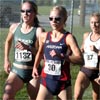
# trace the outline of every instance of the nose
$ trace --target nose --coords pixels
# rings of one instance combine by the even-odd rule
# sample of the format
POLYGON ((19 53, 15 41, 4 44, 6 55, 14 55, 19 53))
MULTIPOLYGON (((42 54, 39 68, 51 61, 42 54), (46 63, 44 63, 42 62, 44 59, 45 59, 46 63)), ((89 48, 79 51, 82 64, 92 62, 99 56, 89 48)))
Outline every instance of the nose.
POLYGON ((56 22, 55 17, 54 19, 53 17, 52 22, 56 22))
POLYGON ((23 13, 26 15, 28 15, 28 12, 26 11, 23 13))

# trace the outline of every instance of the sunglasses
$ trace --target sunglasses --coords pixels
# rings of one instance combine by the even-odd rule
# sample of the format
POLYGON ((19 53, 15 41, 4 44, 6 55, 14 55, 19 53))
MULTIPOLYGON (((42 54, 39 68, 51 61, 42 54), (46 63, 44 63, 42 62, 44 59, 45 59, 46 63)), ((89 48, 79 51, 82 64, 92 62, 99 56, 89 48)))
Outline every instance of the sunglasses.
POLYGON ((61 20, 61 17, 57 17, 53 18, 54 17, 49 17, 49 20, 52 21, 52 20, 59 21, 61 20))
POLYGON ((28 9, 30 10, 21 10, 21 13, 30 13, 34 10, 28 9))

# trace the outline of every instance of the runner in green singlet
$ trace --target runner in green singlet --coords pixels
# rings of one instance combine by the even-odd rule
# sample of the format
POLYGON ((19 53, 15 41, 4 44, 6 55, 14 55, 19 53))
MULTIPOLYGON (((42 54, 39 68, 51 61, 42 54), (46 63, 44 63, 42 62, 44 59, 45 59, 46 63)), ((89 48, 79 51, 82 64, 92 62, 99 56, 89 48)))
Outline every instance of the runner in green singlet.
POLYGON ((39 42, 38 44, 39 35, 43 30, 43 28, 39 26, 38 18, 37 17, 37 6, 34 2, 30 1, 27 1, 23 3, 21 9, 21 14, 22 22, 20 23, 15 23, 10 26, 9 31, 5 44, 5 51, 4 64, 4 68, 5 72, 9 74, 5 84, 4 92, 3 96, 3 100, 14 100, 16 93, 23 87, 24 83, 26 83, 27 89, 27 91, 31 100, 35 100, 38 91, 39 83, 39 79, 33 79, 32 76, 32 67, 34 63, 35 55, 37 51, 39 42), (13 42, 14 44, 14 61, 12 67, 11 66, 9 56, 12 44, 13 42))

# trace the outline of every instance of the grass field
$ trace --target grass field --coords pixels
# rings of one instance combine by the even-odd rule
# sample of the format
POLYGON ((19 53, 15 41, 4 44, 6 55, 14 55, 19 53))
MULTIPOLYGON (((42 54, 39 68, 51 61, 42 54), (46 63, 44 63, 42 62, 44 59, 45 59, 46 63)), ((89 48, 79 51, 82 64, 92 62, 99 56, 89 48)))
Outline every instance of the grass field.
MULTIPOLYGON (((7 76, 4 71, 3 68, 4 51, 4 43, 7 35, 8 29, 6 28, 0 28, 0 99, 2 96, 4 85, 4 83, 7 77, 7 76)), ((74 26, 73 29, 73 34, 76 38, 78 42, 79 46, 81 45, 83 33, 88 31, 90 30, 89 27, 84 27, 76 26, 78 27, 74 26)), ((75 65, 71 65, 71 69, 72 81, 72 89, 74 89, 74 85, 77 74, 79 70, 79 67, 81 66, 75 65)), ((24 88, 16 94, 16 100, 27 100, 28 96, 27 95, 25 85, 24 88), (23 98, 25 99, 22 99, 23 98)), ((91 87, 91 85, 86 91, 84 95, 83 100, 90 100, 92 99, 91 94, 91 90, 92 92, 91 87)), ((46 9, 48 9, 48 10, 44 10, 45 8, 45 7, 40 7, 39 10, 41 12, 43 12, 39 14, 46 14, 50 11, 47 11, 51 8, 52 7, 47 8, 47 6, 46 9)), ((13 55, 12 50, 10 56, 11 61, 13 61, 13 55)), ((45 27, 45 28, 47 31, 51 29, 49 27, 45 27)), ((66 30, 69 30, 69 28, 66 28, 66 30)))

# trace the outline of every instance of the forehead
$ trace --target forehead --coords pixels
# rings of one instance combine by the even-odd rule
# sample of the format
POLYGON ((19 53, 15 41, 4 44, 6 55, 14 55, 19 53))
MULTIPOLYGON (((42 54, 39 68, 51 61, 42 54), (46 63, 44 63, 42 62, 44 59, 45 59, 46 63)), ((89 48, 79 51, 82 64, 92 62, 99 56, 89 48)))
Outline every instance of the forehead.
POLYGON ((60 16, 60 12, 57 10, 53 10, 50 12, 50 16, 60 16))
POLYGON ((100 22, 100 18, 96 16, 92 16, 90 19, 90 21, 95 21, 100 22))
POLYGON ((30 4, 26 2, 27 3, 23 3, 22 8, 24 9, 31 8, 31 5, 30 4))

